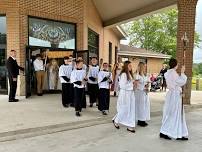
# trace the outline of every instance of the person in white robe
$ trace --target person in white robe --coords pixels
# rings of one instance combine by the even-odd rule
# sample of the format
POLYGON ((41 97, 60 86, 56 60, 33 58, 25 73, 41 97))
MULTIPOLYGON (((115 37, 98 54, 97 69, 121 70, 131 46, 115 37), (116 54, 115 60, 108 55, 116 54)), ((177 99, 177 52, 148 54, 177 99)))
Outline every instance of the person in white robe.
POLYGON ((48 67, 48 76, 49 80, 48 78, 49 82, 49 90, 57 90, 59 75, 59 67, 56 60, 54 59, 52 59, 50 65, 48 67))
POLYGON ((136 87, 135 87, 136 111, 136 120, 138 121, 137 125, 144 127, 148 125, 146 122, 146 121, 150 120, 150 102, 148 94, 149 81, 147 75, 145 74, 146 70, 146 66, 145 63, 141 62, 138 65, 137 73, 136 74, 135 79, 137 83, 136 87))
POLYGON ((121 124, 127 126, 127 131, 129 131, 133 133, 135 133, 136 120, 135 113, 135 103, 134 86, 134 82, 132 70, 132 65, 130 61, 125 61, 124 64, 122 71, 121 71, 119 83, 120 87, 120 91, 118 96, 117 105, 117 113, 112 120, 113 120, 114 125, 118 130, 119 128, 119 124, 121 124))
POLYGON ((115 64, 115 66, 113 71, 114 77, 114 81, 113 79, 114 83, 113 81, 114 85, 114 96, 117 96, 119 93, 120 88, 119 83, 119 78, 123 64, 122 63, 119 63, 115 64))
POLYGON ((163 110, 163 114, 162 125, 160 131, 160 138, 169 139, 173 138, 179 140, 188 140, 188 131, 186 123, 185 116, 184 108, 182 102, 182 86, 186 85, 187 77, 184 73, 185 72, 185 68, 183 65, 181 69, 181 73, 179 76, 176 71, 178 67, 176 59, 171 59, 169 63, 170 69, 165 73, 165 77, 167 85, 167 87, 169 90, 166 95, 164 108, 163 110))

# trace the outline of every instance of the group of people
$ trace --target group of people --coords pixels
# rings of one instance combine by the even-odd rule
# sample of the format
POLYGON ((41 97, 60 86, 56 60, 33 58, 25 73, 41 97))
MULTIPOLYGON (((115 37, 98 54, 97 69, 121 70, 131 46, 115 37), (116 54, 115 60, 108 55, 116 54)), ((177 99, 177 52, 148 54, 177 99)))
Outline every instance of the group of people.
POLYGON ((96 104, 103 115, 107 115, 108 110, 109 112, 110 94, 110 85, 112 82, 112 74, 109 70, 109 66, 108 63, 103 63, 101 67, 98 66, 98 62, 96 57, 92 57, 91 60, 91 65, 88 66, 83 63, 83 59, 80 57, 76 59, 74 59, 70 57, 64 57, 64 64, 60 66, 59 70, 59 74, 60 80, 62 84, 62 103, 64 107, 74 106, 75 108, 76 116, 81 116, 81 114, 82 108, 86 108, 86 100, 85 89, 87 86, 89 95, 90 103, 90 107, 93 107, 94 102, 96 104))
MULTIPOLYGON (((120 74, 119 81, 120 89, 117 102, 117 113, 112 120, 113 123, 116 129, 120 128, 119 124, 127 126, 127 131, 135 133, 136 124, 144 127, 148 125, 145 121, 150 119, 150 108, 148 94, 148 86, 149 82, 146 76, 145 71, 145 63, 139 63, 137 71, 134 76, 132 70, 132 66, 130 61, 125 61, 120 74)), ((159 137, 169 140, 173 138, 177 140, 188 140, 188 131, 186 123, 185 118, 184 108, 182 102, 182 86, 186 85, 187 78, 184 73, 186 68, 182 66, 180 76, 177 72, 178 64, 176 59, 170 59, 169 63, 170 69, 164 74, 166 83, 169 90, 166 95, 165 103, 163 111, 162 125, 161 127, 159 137)))
MULTIPOLYGON (((59 67, 59 75, 62 86, 62 103, 64 107, 74 106, 75 110, 75 115, 79 117, 81 114, 82 108, 86 108, 86 102, 85 89, 87 85, 90 99, 90 107, 92 107, 95 102, 98 106, 98 109, 106 116, 109 109, 110 99, 110 86, 113 82, 113 80, 118 82, 118 86, 117 113, 113 118, 112 121, 116 129, 120 129, 120 124, 127 126, 127 131, 134 133, 136 125, 144 127, 148 125, 147 121, 150 120, 150 103, 148 94, 150 81, 146 74, 146 64, 141 62, 138 64, 138 68, 134 74, 132 70, 132 65, 130 61, 125 61, 122 67, 119 67, 119 73, 113 77, 111 72, 109 70, 109 63, 103 63, 99 65, 96 57, 91 58, 91 65, 85 65, 81 57, 74 59, 71 57, 64 57, 64 64, 59 67)), ((160 131, 160 138, 171 140, 171 138, 178 140, 188 140, 188 132, 185 117, 184 107, 182 103, 182 86, 186 85, 187 78, 185 74, 185 67, 182 65, 180 76, 177 72, 178 64, 176 59, 170 59, 169 64, 170 69, 165 72, 164 75, 168 91, 166 95, 163 112, 162 125, 160 131)), ((19 70, 25 70, 16 63, 16 50, 11 50, 7 63, 8 75, 10 87, 9 98, 9 102, 17 102, 19 99, 15 99, 15 95, 17 86, 17 77, 19 74, 19 70)), ((43 79, 44 66, 36 68, 37 79, 43 79)), ((37 88, 38 93, 42 93, 42 81, 37 88)), ((40 61, 35 61, 41 63, 40 61)))

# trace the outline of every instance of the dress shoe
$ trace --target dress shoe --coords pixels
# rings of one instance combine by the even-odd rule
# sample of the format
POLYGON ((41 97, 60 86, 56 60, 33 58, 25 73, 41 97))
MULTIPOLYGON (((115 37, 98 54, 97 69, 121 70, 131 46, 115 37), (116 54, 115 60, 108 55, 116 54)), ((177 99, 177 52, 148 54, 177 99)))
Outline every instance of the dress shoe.
POLYGON ((68 108, 70 106, 67 104, 62 106, 65 108, 68 108))
POLYGON ((130 133, 135 133, 135 130, 133 128, 132 130, 128 128, 127 127, 127 131, 132 132, 130 133))
POLYGON ((17 100, 11 99, 13 100, 9 100, 8 102, 19 102, 17 100))
POLYGON ((120 127, 116 124, 114 120, 112 120, 113 124, 116 129, 120 129, 120 127))
POLYGON ((81 116, 80 112, 77 111, 76 114, 77 117, 80 117, 81 116))
POLYGON ((107 115, 106 111, 103 110, 102 113, 103 115, 107 115))
POLYGON ((42 96, 42 94, 41 93, 37 93, 38 96, 42 96))
POLYGON ((185 141, 189 139, 186 137, 181 137, 183 138, 178 138, 175 140, 180 140, 185 141))
POLYGON ((142 127, 145 127, 149 125, 144 121, 142 121, 138 120, 137 126, 138 125, 142 127))
POLYGON ((93 107, 93 106, 92 102, 89 107, 93 107))
POLYGON ((74 104, 72 103, 71 102, 70 107, 74 107, 74 104))
POLYGON ((160 135, 160 138, 168 139, 166 140, 171 140, 171 138, 164 134, 160 133, 159 137, 160 135))
POLYGON ((14 99, 15 102, 18 102, 20 100, 18 99, 14 99))

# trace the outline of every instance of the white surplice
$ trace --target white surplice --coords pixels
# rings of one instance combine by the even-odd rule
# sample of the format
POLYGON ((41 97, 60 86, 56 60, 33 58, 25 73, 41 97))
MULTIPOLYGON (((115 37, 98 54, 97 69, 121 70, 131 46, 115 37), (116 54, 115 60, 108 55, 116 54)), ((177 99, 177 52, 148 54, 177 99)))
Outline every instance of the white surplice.
POLYGON ((188 131, 185 119, 184 106, 182 109, 182 99, 181 92, 182 94, 182 89, 181 87, 185 85, 187 80, 187 78, 185 74, 181 74, 181 76, 178 75, 176 71, 177 70, 171 69, 165 73, 165 77, 167 85, 167 87, 169 90, 166 95, 165 103, 163 111, 163 115, 162 124, 160 131, 162 133, 176 139, 177 138, 187 137, 188 135, 188 131))
POLYGON ((130 127, 135 127, 136 123, 135 114, 135 98, 133 86, 133 81, 131 80, 128 81, 127 78, 126 73, 122 73, 120 77, 119 82, 120 89, 117 102, 117 113, 114 117, 113 119, 115 122, 116 123, 124 125, 130 127))
POLYGON ((145 90, 144 92, 145 86, 148 82, 148 78, 146 76, 142 76, 138 74, 136 76, 136 80, 138 80, 137 88, 135 90, 135 94, 136 110, 136 120, 144 121, 149 120, 150 120, 150 102, 149 97, 147 92, 146 94, 145 90))

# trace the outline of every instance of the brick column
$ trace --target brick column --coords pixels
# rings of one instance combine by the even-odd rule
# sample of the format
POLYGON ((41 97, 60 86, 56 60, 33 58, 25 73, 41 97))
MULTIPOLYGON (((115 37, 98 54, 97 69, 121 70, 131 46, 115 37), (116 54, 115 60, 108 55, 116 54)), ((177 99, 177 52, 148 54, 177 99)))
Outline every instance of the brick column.
POLYGON ((185 32, 187 33, 187 36, 189 40, 188 46, 186 48, 186 56, 185 60, 186 72, 188 79, 187 83, 184 88, 184 92, 185 96, 183 101, 184 101, 185 104, 190 104, 191 92, 192 70, 193 58, 194 40, 195 23, 196 5, 198 0, 178 0, 178 12, 179 10, 178 17, 178 22, 177 41, 177 58, 179 62, 180 65, 182 65, 183 59, 183 43, 181 39, 185 32))

